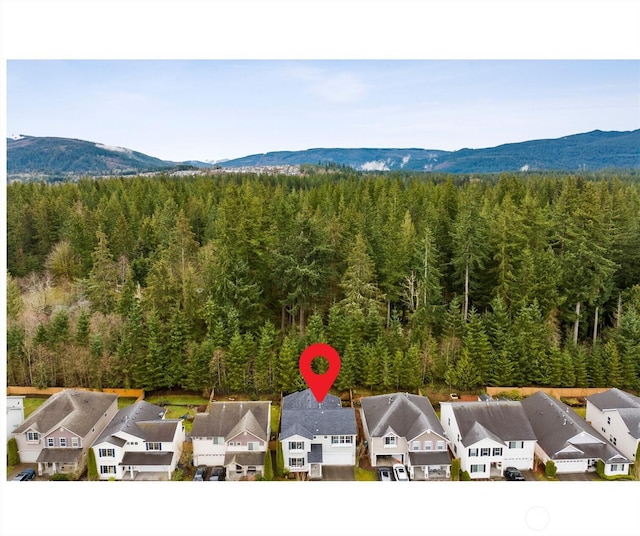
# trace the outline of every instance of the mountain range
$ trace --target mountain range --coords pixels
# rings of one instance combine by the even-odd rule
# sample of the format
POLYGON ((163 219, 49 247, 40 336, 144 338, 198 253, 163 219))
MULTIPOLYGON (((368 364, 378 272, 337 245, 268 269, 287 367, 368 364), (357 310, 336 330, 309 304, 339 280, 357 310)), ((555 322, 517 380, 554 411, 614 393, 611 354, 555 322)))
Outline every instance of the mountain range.
MULTIPOLYGON (((625 132, 597 130, 555 139, 546 139, 506 144, 491 148, 450 151, 413 148, 318 148, 299 151, 279 151, 252 155, 215 164, 218 168, 234 168, 272 166, 296 166, 304 164, 335 164, 365 171, 402 170, 453 173, 487 173, 517 171, 556 170, 570 171, 579 170, 592 171, 610 168, 625 169, 640 169, 640 129, 625 132)), ((7 180, 34 179, 64 179, 82 176, 128 175, 150 172, 167 172, 215 167, 212 163, 194 160, 181 162, 167 161, 129 149, 76 139, 53 137, 16 136, 7 140, 7 180)))

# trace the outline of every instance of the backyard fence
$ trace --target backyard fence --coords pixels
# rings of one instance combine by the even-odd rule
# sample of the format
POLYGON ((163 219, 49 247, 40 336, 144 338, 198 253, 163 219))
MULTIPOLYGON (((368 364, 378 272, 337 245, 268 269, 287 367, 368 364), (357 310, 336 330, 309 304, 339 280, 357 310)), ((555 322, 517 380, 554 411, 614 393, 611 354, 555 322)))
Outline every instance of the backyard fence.
POLYGON ((487 394, 493 396, 506 392, 518 391, 523 397, 533 395, 538 391, 542 391, 555 398, 580 398, 603 392, 609 390, 609 388, 567 388, 545 387, 487 387, 486 390, 487 394))
MULTIPOLYGON (((33 387, 29 387, 7 386, 7 395, 15 395, 32 396, 36 395, 41 396, 50 396, 69 388, 55 387, 40 389, 33 387)), ((126 389, 112 388, 94 389, 77 387, 72 389, 83 391, 92 391, 116 394, 121 397, 130 398, 136 398, 136 401, 140 401, 144 399, 145 395, 144 390, 140 389, 126 389)))

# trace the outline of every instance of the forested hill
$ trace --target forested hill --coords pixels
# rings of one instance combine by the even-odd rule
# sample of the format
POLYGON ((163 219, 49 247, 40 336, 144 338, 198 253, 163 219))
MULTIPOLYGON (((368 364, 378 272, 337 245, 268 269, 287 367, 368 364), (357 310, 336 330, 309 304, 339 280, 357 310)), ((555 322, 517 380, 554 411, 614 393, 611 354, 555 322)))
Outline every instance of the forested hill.
POLYGON ((136 174, 155 171, 166 171, 195 164, 201 167, 209 165, 197 162, 188 162, 180 163, 162 160, 130 149, 70 138, 52 137, 19 136, 7 139, 7 174, 9 179, 30 178, 57 179, 71 178, 84 175, 95 176, 136 174))
POLYGON ((598 170, 609 168, 640 169, 640 130, 628 132, 605 132, 597 130, 592 132, 555 139, 538 140, 502 145, 493 148, 475 149, 463 149, 451 152, 438 150, 411 149, 311 149, 304 151, 284 151, 253 155, 224 162, 223 167, 332 163, 348 166, 358 170, 397 170, 438 171, 450 173, 487 173, 524 170, 598 170))
MULTIPOLYGON (((225 168, 318 164, 334 164, 364 171, 382 171, 393 170, 459 173, 486 173, 543 170, 588 171, 607 169, 640 169, 640 130, 629 132, 605 132, 597 131, 554 139, 522 142, 481 149, 463 149, 451 152, 439 150, 383 148, 357 149, 340 148, 330 149, 311 149, 303 151, 281 151, 254 155, 218 163, 225 168)), ((172 171, 188 168, 209 168, 211 164, 197 161, 175 162, 161 160, 129 149, 69 138, 21 136, 7 140, 7 174, 9 180, 43 179, 48 180, 73 179, 82 176, 127 175, 149 172, 172 171)))
POLYGON ((488 385, 591 386, 640 390, 640 185, 634 174, 504 174, 498 177, 426 176, 422 173, 364 173, 341 168, 298 176, 235 173, 189 177, 119 178, 56 184, 13 182, 7 188, 7 378, 8 384, 45 386, 140 387, 149 390, 179 387, 199 392, 214 387, 216 393, 285 394, 302 387, 297 364, 301 350, 313 342, 328 342, 340 352, 342 365, 336 389, 415 390, 427 386, 466 391, 488 385))

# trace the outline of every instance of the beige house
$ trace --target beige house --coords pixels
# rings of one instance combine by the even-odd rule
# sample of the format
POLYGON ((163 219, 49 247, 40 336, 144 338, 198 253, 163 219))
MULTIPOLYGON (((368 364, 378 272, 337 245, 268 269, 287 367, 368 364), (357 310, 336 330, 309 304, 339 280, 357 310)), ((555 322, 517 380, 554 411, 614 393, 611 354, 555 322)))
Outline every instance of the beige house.
POLYGON ((53 395, 18 427, 14 431, 21 463, 38 463, 37 471, 39 475, 61 473, 80 474, 86 465, 87 451, 117 413, 117 395, 98 392, 73 390, 69 389, 53 395))

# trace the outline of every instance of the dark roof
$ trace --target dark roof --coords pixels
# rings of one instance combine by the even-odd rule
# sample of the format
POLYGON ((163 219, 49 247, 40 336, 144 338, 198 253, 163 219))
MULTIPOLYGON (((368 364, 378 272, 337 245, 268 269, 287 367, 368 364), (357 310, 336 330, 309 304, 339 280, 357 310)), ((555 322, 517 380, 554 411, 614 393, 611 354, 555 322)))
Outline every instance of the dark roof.
POLYGON ((636 439, 640 438, 640 408, 625 408, 617 410, 622 419, 626 425, 629 431, 630 435, 636 439))
POLYGON ((176 430, 181 424, 181 420, 162 420, 139 422, 137 423, 137 427, 142 431, 144 440, 148 442, 172 442, 176 434, 176 430))
POLYGON ((259 438, 267 440, 268 436, 268 428, 271 401, 245 401, 235 402, 215 402, 211 404, 209 413, 199 414, 195 416, 191 433, 191 438, 208 437, 223 437, 227 439, 238 434, 242 430, 237 426, 242 422, 246 429, 259 438))
POLYGON ((354 408, 343 408, 338 398, 328 394, 322 404, 318 404, 310 390, 308 389, 284 397, 281 412, 281 427, 280 440, 284 440, 297 434, 310 439, 315 435, 353 435, 357 434, 354 408))
POLYGON ((308 458, 308 463, 323 463, 323 449, 322 444, 311 444, 311 449, 308 458))
POLYGON ((469 446, 484 438, 491 438, 499 442, 504 442, 518 440, 535 440, 536 436, 520 402, 495 400, 487 402, 449 402, 457 421, 463 446, 469 446))
POLYGON ((538 443, 548 456, 554 459, 572 459, 599 458, 606 462, 610 460, 628 461, 618 450, 601 438, 598 432, 567 405, 550 396, 542 391, 539 391, 520 402, 537 437, 538 443))
POLYGON ((411 440, 428 430, 430 430, 443 437, 445 436, 443 428, 428 398, 417 395, 405 393, 395 393, 387 395, 381 395, 361 398, 361 403, 370 435, 374 437, 381 437, 392 431, 398 436, 411 440))
POLYGON ((67 389, 53 395, 18 427, 14 431, 14 433, 22 433, 30 429, 44 435, 57 427, 63 427, 77 435, 83 437, 89 432, 117 398, 115 394, 67 389))
POLYGON ((44 463, 76 463, 80 458, 82 454, 82 448, 43 448, 35 462, 44 463))
POLYGON ((225 466, 233 463, 243 466, 253 465, 260 466, 264 465, 265 453, 264 451, 256 451, 252 452, 240 451, 238 452, 228 451, 225 455, 224 464, 225 466))
POLYGON ((122 461, 118 464, 122 466, 131 465, 148 465, 167 466, 171 464, 174 453, 165 451, 145 451, 143 452, 137 451, 125 452, 122 461))
POLYGON ((435 450, 431 451, 422 451, 418 452, 414 451, 410 451, 409 454, 410 461, 412 466, 444 465, 451 464, 451 456, 448 450, 435 450))
POLYGON ((336 396, 329 394, 326 395, 322 403, 318 403, 310 389, 305 389, 307 390, 300 391, 284 396, 282 400, 282 409, 290 410, 294 409, 298 410, 307 409, 317 409, 321 408, 326 409, 338 409, 342 407, 340 399, 336 396))
MULTIPOLYGON (((152 440, 147 438, 144 431, 138 427, 138 423, 146 421, 155 421, 159 420, 165 415, 166 411, 164 408, 144 401, 139 401, 118 411, 114 417, 94 444, 98 444, 103 442, 107 442, 122 446, 122 440, 115 435, 122 431, 140 438, 152 441, 162 441, 156 439, 152 440)), ((172 437, 166 441, 171 441, 172 437)))
POLYGON ((586 400, 590 402, 600 410, 610 409, 633 408, 640 408, 640 398, 631 394, 616 388, 613 388, 606 391, 588 396, 586 400))

